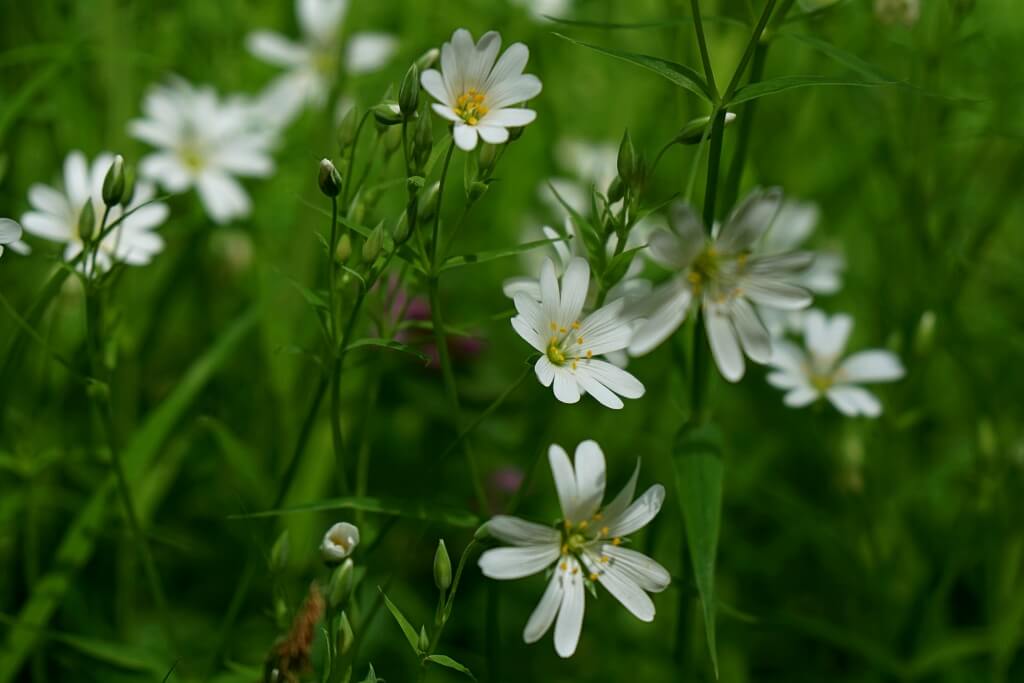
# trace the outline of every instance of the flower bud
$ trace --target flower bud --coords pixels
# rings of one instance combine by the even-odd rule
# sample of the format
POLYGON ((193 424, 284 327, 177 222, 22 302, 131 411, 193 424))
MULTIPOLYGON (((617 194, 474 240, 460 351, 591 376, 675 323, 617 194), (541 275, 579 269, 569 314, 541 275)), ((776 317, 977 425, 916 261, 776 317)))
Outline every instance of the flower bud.
POLYGON ((417 122, 413 140, 413 160, 417 171, 422 172, 428 162, 433 146, 433 133, 432 118, 425 113, 421 114, 417 122))
POLYGON ((625 187, 620 177, 616 176, 609 185, 607 193, 608 202, 612 204, 622 199, 624 195, 625 187))
POLYGON ((92 199, 87 199, 81 210, 78 219, 78 230, 79 236, 83 243, 87 243, 92 239, 96 226, 96 217, 92 199))
POLYGON ((470 185, 467 195, 470 203, 474 203, 485 194, 489 187, 487 183, 479 181, 473 181, 470 185))
POLYGON ((289 533, 286 528, 279 536, 272 547, 270 554, 269 564, 271 572, 280 572, 286 565, 289 557, 290 547, 289 533))
POLYGON ((386 155, 390 156, 400 149, 402 144, 402 137, 401 128, 397 126, 392 126, 384 131, 382 135, 382 140, 386 155))
POLYGON ((321 192, 328 197, 335 198, 340 194, 342 181, 341 176, 334 164, 328 159, 324 158, 319 164, 318 182, 321 192))
POLYGON ((488 177, 493 170, 497 160, 499 145, 483 144, 481 147, 479 157, 479 173, 481 177, 488 177))
POLYGON ((360 541, 360 536, 358 528, 348 522, 340 522, 331 526, 325 534, 320 547, 321 555, 325 562, 330 565, 339 563, 349 556, 360 541))
POLYGON ((107 172, 103 182, 101 194, 104 204, 108 207, 112 207, 120 204, 124 195, 125 187, 125 177, 124 158, 120 155, 116 155, 107 172))
POLYGON ((934 311, 930 310, 926 310, 920 317, 914 336, 914 349, 917 354, 924 355, 928 353, 932 348, 935 335, 936 315, 934 311))
POLYGON ((474 540, 479 541, 485 540, 490 537, 488 525, 485 521, 474 533, 474 540))
POLYGON ((432 67, 436 62, 440 56, 440 50, 436 48, 431 48, 418 58, 416 62, 416 65, 419 71, 422 72, 432 67))
POLYGON ((336 610, 342 607, 347 601, 351 593, 354 581, 354 564, 351 558, 346 558, 344 562, 335 569, 331 576, 328 587, 328 601, 331 608, 336 610))
POLYGON ((440 591, 444 592, 451 586, 452 580, 452 565, 444 540, 440 539, 435 554, 433 565, 433 572, 435 584, 440 591))
POLYGON ((418 220, 422 223, 426 223, 433 220, 438 210, 440 196, 439 193, 439 182, 435 182, 422 192, 419 202, 419 209, 418 220))
POLYGON ((361 254, 363 262, 372 263, 377 257, 381 250, 383 242, 383 236, 384 224, 382 220, 373 230, 363 245, 361 254))
POLYGON ((374 106, 371 110, 374 117, 378 124, 385 127, 392 126, 402 122, 403 118, 398 103, 383 102, 374 106))
POLYGON ((133 167, 126 165, 124 171, 125 187, 121 199, 121 205, 126 208, 130 206, 134 200, 136 188, 136 173, 133 167))
POLYGON ((425 626, 421 626, 419 637, 419 641, 418 646, 420 651, 426 653, 429 649, 430 645, 430 641, 425 629, 425 626))
POLYGON ((636 171, 636 154, 628 129, 624 133, 624 134, 619 146, 617 158, 617 170, 619 176, 627 186, 632 184, 636 171))
POLYGON ((346 612, 342 612, 339 623, 338 634, 338 641, 337 645, 339 653, 344 656, 348 653, 354 643, 354 634, 346 612))
POLYGON ((351 256, 353 250, 351 238, 348 233, 344 233, 338 241, 335 251, 335 258, 337 263, 344 264, 351 256))
POLYGON ((355 142, 358 125, 358 119, 356 107, 352 106, 345 114, 340 123, 338 131, 338 141, 340 152, 344 152, 355 142))
POLYGON ((411 232, 407 214, 407 212, 403 212, 398 217, 393 234, 393 239, 396 244, 401 245, 411 236, 411 232))
POLYGON ((420 74, 417 66, 414 62, 407 71, 400 86, 398 101, 400 110, 405 119, 409 119, 415 114, 418 107, 420 91, 420 74))
MULTIPOLYGON (((703 139, 707 128, 711 122, 711 116, 703 116, 694 119, 685 124, 674 139, 673 142, 686 145, 699 144, 703 139)), ((727 126, 735 120, 736 114, 732 112, 727 112, 723 124, 727 126)))

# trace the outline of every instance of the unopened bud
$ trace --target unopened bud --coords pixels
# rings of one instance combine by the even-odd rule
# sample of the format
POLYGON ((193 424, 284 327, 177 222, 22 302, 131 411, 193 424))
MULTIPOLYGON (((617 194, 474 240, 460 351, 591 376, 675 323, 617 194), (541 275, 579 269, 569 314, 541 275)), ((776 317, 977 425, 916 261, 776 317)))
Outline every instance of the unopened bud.
POLYGON ((927 310, 921 316, 916 329, 914 339, 914 349, 917 354, 922 355, 926 354, 931 350, 935 335, 936 319, 936 314, 931 310, 927 310))
POLYGON ((389 156, 399 150, 402 144, 402 137, 401 128, 397 126, 392 126, 384 131, 382 135, 382 141, 385 149, 385 153, 389 156))
POLYGON ((473 181, 468 188, 468 199, 470 203, 474 203, 485 194, 489 187, 487 183, 479 181, 473 181))
POLYGON ((329 564, 338 564, 348 557, 360 541, 360 534, 357 527, 347 522, 340 522, 331 526, 325 534, 320 547, 321 554, 325 562, 329 564))
POLYGON ((271 549, 269 565, 272 572, 280 572, 286 565, 289 557, 290 547, 289 533, 286 528, 278 537, 271 549))
POLYGON ((107 172, 103 182, 101 195, 104 203, 107 207, 112 207, 120 204, 124 195, 125 187, 125 177, 124 158, 120 155, 116 155, 107 172))
POLYGON ((356 108, 354 105, 345 114, 340 123, 338 131, 338 141, 340 152, 344 152, 355 142, 358 125, 358 118, 356 108))
POLYGON ((338 609, 344 605, 348 599, 351 593, 354 581, 354 564, 351 558, 347 558, 344 562, 335 569, 330 578, 328 589, 328 598, 329 604, 332 609, 338 609))
POLYGON ((374 106, 371 111, 377 123, 384 127, 391 126, 402 122, 403 118, 398 104, 394 103, 385 102, 374 106))
POLYGON ((395 243, 401 245, 410 237, 410 227, 406 211, 400 214, 393 232, 393 239, 395 243))
POLYGON ((339 623, 338 634, 338 652, 342 655, 346 655, 349 651, 354 643, 354 634, 346 612, 342 612, 339 623))
POLYGON ((485 521, 474 533, 474 540, 479 541, 485 540, 490 537, 488 525, 485 521))
POLYGON ((431 48, 418 58, 416 62, 416 65, 419 71, 422 72, 432 67, 436 62, 440 56, 440 50, 436 48, 431 48))
POLYGON ((430 645, 430 641, 424 626, 421 626, 419 636, 419 640, 418 647, 421 652, 428 652, 430 645))
POLYGON ((416 128, 413 140, 413 158, 417 171, 422 172, 426 165, 433 147, 433 134, 432 117, 426 113, 422 113, 417 121, 416 128))
MULTIPOLYGON (((710 116, 703 116, 694 119, 685 124, 674 139, 673 142, 686 145, 699 144, 704 138, 706 131, 712 120, 710 116)), ((736 114, 732 112, 725 113, 724 125, 728 126, 735 120, 736 114)))
POLYGON ((381 250, 383 242, 383 236, 384 224, 382 220, 373 230, 364 242, 361 253, 363 262, 372 263, 377 257, 381 250))
POLYGON ((632 184, 636 171, 636 154, 628 129, 624 133, 624 134, 619 146, 617 158, 617 170, 619 176, 627 186, 632 184))
POLYGON ((124 171, 125 185, 120 204, 125 207, 129 207, 134 200, 136 188, 136 174, 134 168, 126 165, 124 171))
POLYGON ((405 119, 409 119, 415 114, 418 107, 420 91, 420 74, 419 69, 415 63, 407 70, 400 87, 398 102, 400 110, 405 119))
POLYGON ((479 173, 481 177, 488 177, 493 169, 497 160, 499 145, 483 144, 481 147, 479 157, 479 173))
POLYGON ((451 586, 452 580, 452 565, 444 540, 440 539, 435 554, 433 565, 433 572, 435 584, 440 591, 444 592, 451 586))
POLYGON ((338 241, 335 251, 335 259, 340 264, 345 264, 351 256, 353 249, 351 239, 348 233, 344 233, 338 241))
POLYGON ((325 158, 320 161, 318 176, 318 182, 321 192, 328 197, 335 198, 340 194, 342 181, 341 176, 334 164, 328 159, 325 158))
POLYGON ((78 234, 83 243, 88 243, 93 236, 96 226, 96 216, 92 200, 87 199, 81 210, 78 219, 78 234))
POLYGON ((609 185, 607 195, 608 201, 613 204, 622 199, 624 195, 625 187, 620 177, 616 176, 609 185))
POLYGON ((439 182, 435 182, 429 186, 422 193, 419 200, 419 211, 418 218, 421 223, 426 223, 432 220, 435 216, 437 212, 440 198, 439 191, 439 182))

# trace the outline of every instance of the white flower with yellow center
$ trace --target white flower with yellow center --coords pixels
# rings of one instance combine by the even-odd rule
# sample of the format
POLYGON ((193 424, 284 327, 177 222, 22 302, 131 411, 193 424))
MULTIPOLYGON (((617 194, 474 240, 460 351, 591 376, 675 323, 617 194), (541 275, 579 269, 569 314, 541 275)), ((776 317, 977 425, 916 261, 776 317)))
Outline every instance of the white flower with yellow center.
POLYGON ((275 125, 283 125, 291 121, 304 106, 322 106, 340 70, 355 75, 376 71, 390 59, 397 47, 397 41, 393 35, 376 32, 357 32, 349 36, 342 55, 341 38, 348 0, 296 0, 296 14, 302 37, 300 41, 295 41, 277 32, 257 31, 248 35, 246 43, 249 52, 263 61, 287 70, 269 84, 262 98, 265 113, 275 125))
MULTIPOLYGON (((79 232, 83 207, 90 201, 95 222, 90 239, 98 238, 105 207, 102 197, 103 181, 115 157, 109 153, 101 153, 90 165, 82 151, 73 151, 65 158, 62 189, 38 183, 30 186, 28 197, 32 210, 22 216, 21 223, 26 232, 40 238, 66 245, 63 256, 68 261, 75 259, 83 251, 83 243, 79 232)), ((127 214, 104 238, 97 249, 95 264, 78 264, 82 272, 105 271, 115 262, 136 266, 147 265, 156 254, 163 250, 164 241, 154 230, 166 220, 169 210, 166 204, 159 202, 148 203, 155 197, 155 189, 151 183, 138 181, 127 214)), ((118 204, 110 209, 106 226, 114 225, 127 212, 118 204)))
POLYGON ((195 187, 207 212, 215 222, 222 223, 249 215, 252 201, 235 176, 266 177, 272 173, 274 166, 270 154, 274 136, 261 121, 252 103, 236 97, 223 99, 210 87, 197 88, 182 80, 176 79, 169 84, 151 87, 143 102, 144 118, 131 121, 128 130, 135 137, 160 149, 141 160, 139 168, 142 175, 158 183, 172 193, 179 193, 195 187))
POLYGON ((829 318, 821 311, 811 310, 804 317, 804 339, 807 351, 786 340, 775 340, 771 364, 774 369, 767 377, 768 382, 778 388, 786 391, 784 402, 789 407, 802 407, 826 397, 838 411, 848 416, 878 417, 882 411, 881 403, 874 395, 859 385, 867 383, 890 382, 901 379, 905 373, 899 358, 893 352, 877 349, 858 352, 843 360, 842 355, 853 326, 853 320, 849 315, 837 314, 829 318))
POLYGON ((622 398, 640 398, 644 393, 644 385, 628 372, 598 357, 628 347, 632 329, 622 315, 626 300, 618 299, 581 318, 589 287, 590 268, 585 259, 574 257, 567 264, 560 286, 553 262, 548 258, 541 268, 539 301, 530 294, 521 291, 515 294, 514 302, 518 315, 511 320, 512 326, 521 337, 542 354, 535 364, 536 375, 544 386, 553 386, 555 398, 564 403, 577 403, 582 395, 588 393, 604 406, 614 409, 623 408, 622 398))
POLYGON ((556 444, 549 448, 549 459, 563 515, 561 522, 554 528, 509 516, 495 516, 486 525, 490 535, 513 546, 491 549, 481 555, 479 565, 484 575, 494 579, 518 579, 553 569, 544 594, 525 626, 524 639, 527 643, 537 642, 555 624, 554 647, 560 656, 569 657, 575 652, 582 628, 586 590, 599 583, 638 619, 649 623, 655 617, 655 606, 648 594, 664 591, 671 581, 670 573, 656 561, 639 552, 624 547, 628 542, 627 536, 646 526, 659 512, 665 498, 665 488, 658 483, 633 501, 640 467, 639 459, 629 482, 613 500, 601 509, 605 491, 606 468, 604 456, 596 441, 581 442, 575 451, 575 468, 564 450, 556 444))
POLYGON ((16 222, 7 218, 0 218, 0 256, 2 256, 6 245, 12 245, 20 240, 22 233, 22 227, 16 222))
POLYGON ((497 59, 501 44, 500 33, 486 32, 476 44, 468 30, 457 29, 449 42, 444 42, 441 51, 441 71, 429 68, 420 76, 423 87, 437 102, 432 105, 435 112, 454 123, 453 135, 455 142, 461 149, 468 151, 476 148, 478 137, 491 144, 501 144, 509 139, 508 128, 525 126, 536 118, 536 111, 516 106, 538 95, 543 87, 536 76, 523 73, 530 52, 523 43, 514 43, 497 59))
POLYGON ((671 229, 651 234, 649 249, 651 259, 676 273, 669 281, 655 288, 651 296, 649 317, 636 330, 629 348, 631 355, 641 355, 651 351, 680 327, 694 301, 702 307, 710 348, 721 373, 728 381, 739 381, 745 372, 744 355, 757 363, 767 363, 771 358, 771 339, 753 304, 784 310, 799 310, 811 304, 810 292, 798 284, 799 274, 810 265, 813 256, 803 251, 764 255, 751 253, 755 244, 772 222, 781 202, 781 190, 754 190, 737 208, 721 227, 717 226, 711 238, 707 238, 700 218, 685 204, 674 204, 671 213, 671 229))

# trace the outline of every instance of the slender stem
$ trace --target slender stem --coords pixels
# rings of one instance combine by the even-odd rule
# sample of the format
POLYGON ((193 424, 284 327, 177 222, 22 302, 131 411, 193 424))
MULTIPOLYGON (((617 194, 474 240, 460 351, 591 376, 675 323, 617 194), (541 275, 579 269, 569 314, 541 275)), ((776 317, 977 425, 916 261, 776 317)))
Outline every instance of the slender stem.
POLYGON ((332 439, 335 455, 338 480, 342 494, 347 493, 349 489, 347 473, 344 460, 344 442, 341 427, 341 405, 340 396, 343 365, 348 346, 366 295, 366 289, 361 287, 357 296, 340 341, 340 346, 334 348, 334 359, 331 371, 331 395, 330 416, 332 439))
POLYGON ((520 377, 511 385, 507 388, 475 419, 471 422, 445 450, 441 455, 439 460, 443 459, 463 443, 463 441, 495 411, 501 406, 504 402, 525 380, 533 371, 532 365, 527 365, 520 377))
POLYGON ((432 232, 432 239, 430 247, 431 251, 431 272, 436 276, 439 270, 438 256, 439 250, 440 222, 442 210, 444 191, 446 183, 447 174, 455 145, 454 137, 448 147, 442 169, 439 184, 437 205, 432 232))
POLYGON ((721 157, 724 123, 726 111, 720 108, 713 116, 708 163, 708 169, 703 209, 703 218, 706 232, 710 235, 715 219, 718 182, 718 175, 721 157))
POLYGON ((729 84, 722 98, 723 102, 727 104, 733 95, 760 40, 765 27, 767 25, 776 4, 777 0, 768 0, 755 28, 752 33, 740 62, 733 74, 729 84))
MULTIPOLYGON (((736 200, 749 147, 753 121, 757 107, 757 99, 745 103, 738 121, 739 129, 735 149, 723 191, 723 206, 728 207, 733 206, 736 200)), ((748 83, 757 83, 763 78, 768 45, 762 42, 757 45, 751 67, 751 73, 748 83)))
POLYGON ((429 646, 426 654, 433 654, 439 642, 444 629, 451 615, 453 608, 454 600, 460 583, 464 568, 472 550, 477 543, 475 538, 468 543, 461 556, 441 614, 441 622, 435 630, 430 640, 429 646))
POLYGON ((699 0, 691 0, 691 8, 701 59, 705 74, 706 80, 716 102, 718 98, 718 93, 708 49, 699 5, 699 0))
POLYGON ((364 125, 371 113, 367 110, 359 120, 354 138, 349 151, 349 158, 344 179, 341 205, 347 210, 350 190, 355 171, 355 157, 361 134, 364 125))

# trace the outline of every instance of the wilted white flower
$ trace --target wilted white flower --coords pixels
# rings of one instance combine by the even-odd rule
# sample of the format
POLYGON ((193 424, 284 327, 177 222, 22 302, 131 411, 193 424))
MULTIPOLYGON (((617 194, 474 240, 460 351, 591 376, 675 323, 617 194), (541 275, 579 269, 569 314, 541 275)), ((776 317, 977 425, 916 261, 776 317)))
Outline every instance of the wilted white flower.
POLYGON ((540 80, 532 74, 522 74, 530 52, 523 43, 514 43, 497 59, 501 44, 500 34, 494 31, 488 32, 475 44, 469 30, 457 29, 449 42, 444 42, 441 51, 441 71, 429 69, 422 73, 421 82, 425 90, 439 102, 431 105, 436 113, 454 123, 453 135, 455 142, 461 149, 469 151, 476 148, 478 137, 491 144, 501 144, 509 139, 508 128, 525 126, 536 118, 536 111, 515 106, 538 95, 542 88, 540 80))
POLYGON ((554 647, 560 656, 569 657, 575 652, 581 633, 587 587, 599 583, 636 617, 648 623, 654 619, 655 607, 648 594, 663 591, 670 584, 670 574, 661 564, 641 553, 624 547, 628 535, 646 526, 659 512, 665 497, 665 488, 657 483, 633 501, 640 466, 639 460, 630 480, 620 493, 602 509, 606 476, 605 458, 596 441, 583 441, 575 451, 575 468, 566 453, 558 444, 549 448, 549 459, 563 515, 560 524, 554 528, 509 516, 495 516, 486 525, 490 535, 514 546, 487 550, 480 556, 479 565, 484 575, 496 579, 518 579, 554 568, 546 589, 524 629, 524 641, 531 644, 543 637, 554 623, 554 647))
POLYGON ((250 198, 235 176, 265 177, 273 172, 273 164, 270 154, 274 136, 261 121, 252 103, 237 97, 223 99, 210 87, 195 87, 179 78, 169 84, 151 87, 143 102, 144 118, 133 120, 129 125, 130 134, 156 147, 158 151, 143 158, 139 167, 142 175, 157 182, 171 192, 179 193, 195 187, 208 214, 216 223, 225 223, 235 218, 247 216, 251 210, 250 198))
POLYGON ((787 310, 806 308, 811 302, 811 294, 796 283, 798 273, 810 264, 812 256, 804 251, 759 256, 751 253, 753 246, 772 222, 778 210, 782 195, 778 189, 754 191, 737 207, 721 227, 717 226, 711 239, 706 238, 701 220, 687 204, 675 204, 671 213, 672 230, 655 232, 650 239, 649 250, 652 260, 677 273, 668 282, 656 288, 651 296, 650 315, 636 331, 629 348, 631 355, 641 355, 650 351, 666 339, 682 324, 693 301, 702 307, 710 347, 721 374, 729 381, 739 381, 745 372, 744 354, 757 363, 767 363, 771 358, 771 339, 753 304, 787 310))
POLYGON ((622 312, 626 302, 621 298, 603 306, 580 320, 589 289, 590 267, 584 259, 575 257, 570 259, 561 280, 561 289, 553 262, 549 258, 542 266, 540 280, 540 301, 523 291, 514 295, 514 302, 518 315, 511 320, 512 326, 521 337, 542 354, 535 366, 536 375, 544 386, 552 386, 556 398, 563 403, 575 403, 587 392, 603 405, 616 410, 624 406, 620 397, 639 398, 644 394, 644 385, 627 371, 597 357, 628 347, 632 332, 629 322, 623 319, 622 312))
POLYGON ((853 323, 850 315, 838 314, 828 318, 822 311, 812 310, 805 314, 804 342, 807 348, 806 352, 787 340, 774 340, 771 364, 775 370, 767 376, 768 383, 787 392, 784 398, 785 404, 792 407, 806 406, 823 397, 828 399, 839 411, 848 416, 862 415, 875 418, 881 414, 882 408, 878 398, 858 384, 896 381, 904 376, 904 368, 895 353, 879 349, 859 352, 841 360, 853 323))
POLYGON ((20 240, 22 233, 22 227, 16 222, 7 218, 0 218, 0 256, 2 256, 6 245, 12 245, 20 240))
POLYGON ((287 124, 305 105, 322 106, 333 83, 341 69, 353 75, 375 71, 384 65, 395 52, 398 43, 393 35, 376 32, 359 32, 349 35, 342 55, 341 36, 348 0, 296 0, 296 13, 302 38, 296 41, 273 31, 257 31, 249 34, 246 41, 249 52, 265 62, 287 70, 270 83, 261 99, 271 120, 278 125, 287 124))
POLYGON ((329 563, 339 563, 349 556, 360 542, 360 534, 357 527, 347 522, 341 522, 333 524, 324 535, 320 548, 321 554, 324 560, 329 563))
MULTIPOLYGON (((21 222, 26 232, 50 241, 66 244, 64 259, 71 262, 83 251, 83 242, 80 236, 80 214, 89 201, 95 222, 91 237, 94 241, 99 235, 105 207, 102 197, 103 181, 114 159, 111 153, 101 153, 90 165, 82 151, 73 151, 65 158, 62 189, 42 184, 30 186, 28 198, 33 210, 22 216, 21 222)), ((99 245, 94 266, 97 271, 105 271, 115 262, 138 266, 147 264, 164 248, 164 241, 154 230, 165 221, 169 212, 167 204, 149 201, 155 197, 155 188, 149 183, 139 180, 127 210, 119 204, 111 208, 106 223, 108 227, 124 217, 106 236, 99 245)), ((85 263, 78 265, 85 272, 85 263)))

